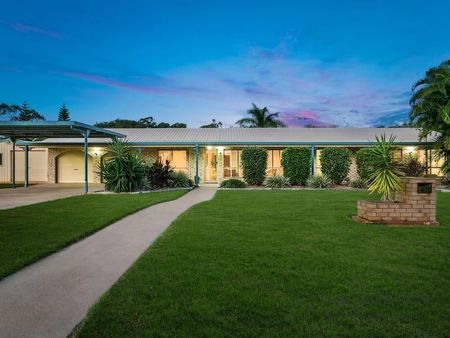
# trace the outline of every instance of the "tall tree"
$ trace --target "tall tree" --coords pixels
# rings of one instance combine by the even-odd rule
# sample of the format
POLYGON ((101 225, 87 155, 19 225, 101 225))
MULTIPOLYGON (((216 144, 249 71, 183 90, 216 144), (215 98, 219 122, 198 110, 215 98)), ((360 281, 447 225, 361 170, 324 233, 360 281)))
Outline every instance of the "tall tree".
POLYGON ((286 125, 281 121, 278 118, 279 113, 270 113, 267 107, 259 108, 252 102, 252 108, 247 111, 247 113, 250 117, 240 119, 236 122, 240 127, 247 128, 268 128, 285 127, 286 125))
POLYGON ((410 114, 410 120, 416 127, 420 129, 420 137, 423 139, 431 136, 434 139, 437 157, 445 159, 441 170, 445 173, 450 173, 450 76, 450 60, 446 60, 438 66, 432 68, 427 71, 424 78, 416 82, 412 88, 412 96, 410 100, 411 109, 410 114))
POLYGON ((21 106, 15 105, 8 105, 4 103, 0 104, 0 115, 7 115, 11 121, 34 121, 45 120, 44 116, 39 113, 35 110, 30 107, 26 101, 21 106))
POLYGON ((69 110, 64 103, 63 103, 59 110, 58 115, 58 121, 70 121, 70 114, 69 110))
POLYGON ((215 119, 212 119, 211 123, 204 125, 200 126, 200 128, 221 128, 223 124, 219 121, 218 123, 215 119))

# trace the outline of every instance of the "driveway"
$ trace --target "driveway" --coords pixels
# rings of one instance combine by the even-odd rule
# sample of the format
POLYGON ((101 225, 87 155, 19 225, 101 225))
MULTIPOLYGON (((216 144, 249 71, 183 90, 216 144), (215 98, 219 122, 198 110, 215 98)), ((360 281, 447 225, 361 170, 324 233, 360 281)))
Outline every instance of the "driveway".
MULTIPOLYGON (((8 189, 0 189, 0 209, 7 209, 25 205, 33 204, 62 198, 84 194, 84 184, 77 184, 45 184, 33 185, 27 188, 21 187, 14 189, 6 188, 8 189)), ((91 183, 89 186, 90 191, 94 191, 103 190, 103 184, 91 183)))

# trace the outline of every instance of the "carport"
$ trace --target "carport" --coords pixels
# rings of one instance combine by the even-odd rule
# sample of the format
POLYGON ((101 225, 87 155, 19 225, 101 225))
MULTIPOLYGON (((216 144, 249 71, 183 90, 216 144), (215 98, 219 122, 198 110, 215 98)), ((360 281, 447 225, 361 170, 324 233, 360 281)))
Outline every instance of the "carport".
POLYGON ((28 171, 29 163, 29 157, 28 153, 30 145, 33 145, 33 141, 49 138, 84 138, 84 177, 85 193, 87 193, 89 188, 88 181, 88 147, 90 138, 112 138, 116 137, 121 138, 125 135, 111 131, 75 121, 41 121, 33 122, 11 121, 9 122, 0 122, 0 138, 7 138, 11 140, 12 144, 12 187, 16 188, 15 161, 15 156, 16 146, 24 146, 25 168, 25 178, 24 183, 25 187, 29 187, 29 175, 28 171))

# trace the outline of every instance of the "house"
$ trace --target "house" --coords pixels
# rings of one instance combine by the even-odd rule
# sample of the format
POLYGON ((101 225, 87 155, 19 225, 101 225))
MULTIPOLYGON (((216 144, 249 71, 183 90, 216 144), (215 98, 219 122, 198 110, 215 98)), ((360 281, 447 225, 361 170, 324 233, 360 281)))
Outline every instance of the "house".
MULTIPOLYGON (((241 150, 246 147, 253 146, 265 148, 268 153, 267 175, 281 175, 283 171, 281 164, 281 154, 283 149, 290 146, 309 147, 314 159, 313 173, 320 173, 320 151, 327 147, 346 147, 355 152, 361 148, 373 145, 376 135, 387 134, 396 136, 395 143, 398 147, 396 157, 400 158, 409 154, 414 154, 427 165, 428 174, 442 175, 439 169, 442 163, 435 160, 431 150, 426 149, 432 142, 419 140, 417 130, 412 128, 247 128, 194 129, 170 128, 156 129, 107 129, 125 135, 130 144, 148 161, 154 161, 158 158, 169 161, 176 170, 186 172, 193 180, 197 174, 201 183, 216 183, 228 178, 239 178, 243 176, 240 161, 241 150)), ((50 183, 69 183, 84 182, 84 158, 82 138, 49 138, 31 144, 29 165, 30 181, 42 181, 50 183)), ((100 176, 97 171, 98 164, 108 156, 106 147, 110 139, 95 138, 89 140, 88 154, 89 182, 101 182, 100 176)), ((0 148, 0 180, 6 181, 10 180, 11 165, 8 144, 3 142, 0 148)), ((23 165, 20 153, 15 157, 20 163, 16 163, 16 177, 20 178, 23 165)), ((356 164, 353 160, 350 176, 356 177, 356 164)))

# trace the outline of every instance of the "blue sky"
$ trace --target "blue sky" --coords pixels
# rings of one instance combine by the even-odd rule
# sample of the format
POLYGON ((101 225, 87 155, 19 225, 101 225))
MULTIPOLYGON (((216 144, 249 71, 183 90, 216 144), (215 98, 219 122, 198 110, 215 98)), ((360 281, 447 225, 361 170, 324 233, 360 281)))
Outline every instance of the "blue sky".
POLYGON ((416 0, 344 1, 321 0, 311 1, 150 1, 44 1, 18 1, 3 3, 0 17, 0 102, 19 103, 26 101, 50 120, 56 119, 58 108, 63 102, 67 104, 74 120, 90 123, 118 118, 138 118, 151 115, 158 121, 183 122, 194 128, 214 118, 229 126, 244 115, 252 102, 280 113, 281 118, 291 126, 299 126, 312 121, 321 125, 333 124, 350 127, 398 123, 406 120, 411 85, 430 67, 450 58, 450 35, 448 31, 449 0, 420 1, 416 0))

